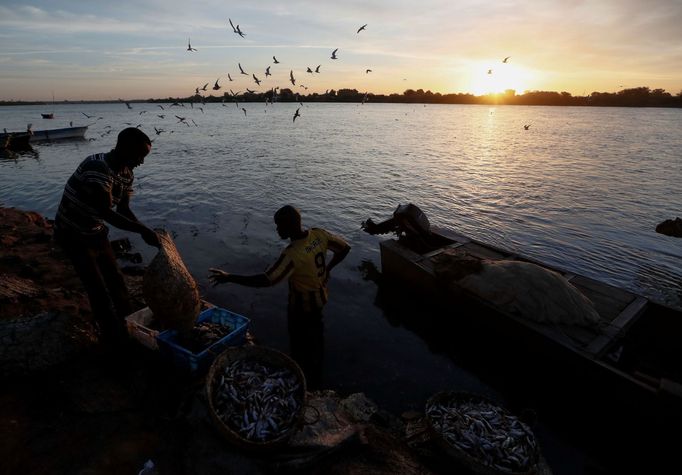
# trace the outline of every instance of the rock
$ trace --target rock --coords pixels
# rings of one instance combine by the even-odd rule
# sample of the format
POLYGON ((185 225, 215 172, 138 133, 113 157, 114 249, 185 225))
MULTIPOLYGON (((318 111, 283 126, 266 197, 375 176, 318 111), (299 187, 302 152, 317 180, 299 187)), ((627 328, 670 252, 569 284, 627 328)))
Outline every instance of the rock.
POLYGON ((378 408, 376 404, 364 395, 364 393, 356 393, 349 396, 345 399, 341 401, 340 406, 349 416, 353 420, 356 422, 369 422, 373 415, 377 412, 378 408))
POLYGON ((657 225, 655 231, 658 233, 674 237, 682 237, 682 218, 677 217, 676 219, 672 219, 666 220, 662 222, 657 225))

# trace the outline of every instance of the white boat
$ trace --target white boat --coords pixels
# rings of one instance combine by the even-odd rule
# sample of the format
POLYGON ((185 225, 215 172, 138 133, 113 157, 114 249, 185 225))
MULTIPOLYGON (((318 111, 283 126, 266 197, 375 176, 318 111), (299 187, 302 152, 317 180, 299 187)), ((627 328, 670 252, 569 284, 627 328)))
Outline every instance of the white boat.
POLYGON ((38 130, 32 131, 32 136, 30 140, 31 143, 43 141, 71 139, 84 139, 85 132, 87 131, 88 126, 81 126, 77 127, 70 127, 54 129, 38 130))

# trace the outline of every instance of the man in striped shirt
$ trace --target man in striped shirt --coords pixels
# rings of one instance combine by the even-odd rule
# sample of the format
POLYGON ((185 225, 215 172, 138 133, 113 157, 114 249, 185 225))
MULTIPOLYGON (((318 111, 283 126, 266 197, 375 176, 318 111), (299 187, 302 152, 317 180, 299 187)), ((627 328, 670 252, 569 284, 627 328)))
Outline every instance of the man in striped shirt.
POLYGON ((86 158, 67 181, 55 219, 54 231, 55 239, 69 256, 87 292, 94 317, 99 327, 100 337, 105 343, 114 344, 126 340, 124 317, 132 312, 129 295, 122 275, 119 269, 109 240, 106 222, 120 229, 139 233, 147 244, 160 247, 157 234, 138 220, 129 207, 134 176, 133 169, 143 163, 151 148, 150 138, 137 128, 127 128, 119 133, 116 147, 108 153, 95 154, 86 158))
POLYGON ((272 286, 288 278, 289 285, 288 326, 292 356, 301 366, 312 388, 319 385, 321 376, 323 351, 323 331, 322 312, 328 296, 327 284, 331 270, 343 260, 350 250, 350 246, 341 238, 319 228, 303 229, 301 223, 301 216, 297 208, 287 205, 277 211, 274 218, 279 236, 283 239, 290 239, 291 243, 283 250, 278 260, 264 273, 248 276, 231 274, 218 269, 210 269, 211 274, 209 278, 214 285, 230 282, 252 287, 263 287, 272 286), (332 251, 333 258, 327 263, 327 251, 332 251))

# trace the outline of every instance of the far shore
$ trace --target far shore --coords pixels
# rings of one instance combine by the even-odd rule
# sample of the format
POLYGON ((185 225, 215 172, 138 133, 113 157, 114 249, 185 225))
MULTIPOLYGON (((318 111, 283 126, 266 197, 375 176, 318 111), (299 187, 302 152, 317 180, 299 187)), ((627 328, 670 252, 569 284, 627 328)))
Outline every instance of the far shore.
MULTIPOLYGON (((582 96, 573 96, 569 92, 541 91, 526 91, 522 94, 516 94, 515 90, 508 90, 503 93, 490 94, 477 96, 469 93, 452 93, 442 94, 438 92, 408 89, 401 94, 376 94, 350 89, 329 90, 323 93, 300 94, 288 88, 282 88, 274 98, 276 102, 384 103, 457 104, 494 105, 559 106, 622 107, 649 107, 678 108, 682 107, 682 91, 674 95, 662 89, 651 89, 647 87, 622 89, 617 92, 595 92, 582 96)), ((0 101, 0 106, 31 105, 104 104, 126 103, 211 103, 237 100, 241 102, 262 102, 273 99, 273 91, 238 94, 234 96, 227 92, 218 96, 202 96, 198 94, 185 97, 169 97, 165 98, 101 100, 68 100, 58 102, 10 100, 0 101)))

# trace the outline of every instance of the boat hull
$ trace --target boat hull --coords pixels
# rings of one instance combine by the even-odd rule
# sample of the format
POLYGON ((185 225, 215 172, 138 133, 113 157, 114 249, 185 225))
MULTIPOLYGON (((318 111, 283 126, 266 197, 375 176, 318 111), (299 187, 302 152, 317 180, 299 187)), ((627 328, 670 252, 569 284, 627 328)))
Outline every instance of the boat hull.
MULTIPOLYGON (((485 346, 484 354, 503 354, 505 362, 512 359, 521 363, 511 364, 503 378, 521 368, 513 378, 521 378, 533 370, 534 377, 529 380, 539 379, 545 386, 554 377, 553 385, 562 386, 561 395, 575 390, 579 393, 588 387, 586 406, 592 405, 598 397, 603 402, 592 407, 604 409, 635 410, 644 418, 682 420, 682 388, 678 361, 682 361, 678 344, 682 337, 682 312, 652 302, 639 295, 583 277, 453 233, 438 236, 447 243, 429 252, 417 253, 400 241, 392 239, 381 242, 382 275, 385 281, 404 289, 400 293, 413 295, 433 315, 424 327, 439 330, 424 332, 427 339, 444 331, 450 334, 467 335, 458 343, 460 350, 468 346, 476 354, 485 346), (593 331, 561 325, 534 322, 509 313, 454 284, 438 278, 431 259, 451 248, 460 248, 481 259, 504 259, 531 262, 563 275, 567 280, 591 300, 605 324, 593 331), (665 360, 669 363, 654 369, 653 362, 665 360), (678 335, 677 340, 669 335, 678 335)), ((503 362, 490 363, 494 369, 503 362)))
POLYGON ((53 129, 33 131, 33 134, 31 138, 32 143, 43 141, 74 139, 84 139, 85 133, 87 130, 88 126, 82 126, 80 127, 73 127, 53 129))

